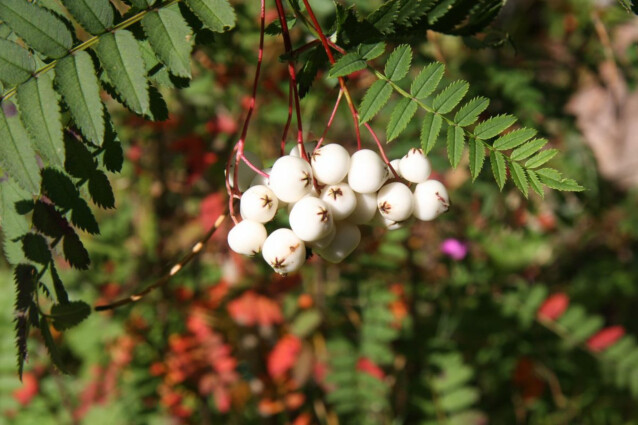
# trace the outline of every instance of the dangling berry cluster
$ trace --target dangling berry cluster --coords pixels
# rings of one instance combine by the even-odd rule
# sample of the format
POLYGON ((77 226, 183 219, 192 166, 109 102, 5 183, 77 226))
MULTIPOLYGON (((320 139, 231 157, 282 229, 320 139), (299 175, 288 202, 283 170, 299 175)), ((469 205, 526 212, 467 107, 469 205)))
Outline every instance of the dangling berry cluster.
MULTIPOLYGON (((242 194, 240 198, 240 220, 228 234, 229 247, 236 252, 250 257, 261 253, 265 261, 278 273, 285 274, 299 270, 305 262, 307 247, 330 263, 340 263, 353 252, 361 241, 360 225, 381 225, 391 230, 403 227, 414 218, 425 221, 432 220, 449 208, 448 192, 441 182, 429 179, 431 171, 430 162, 421 149, 412 149, 403 157, 386 164, 378 153, 367 149, 359 149, 351 156, 343 146, 332 143, 314 148, 313 143, 305 143, 304 150, 314 149, 311 154, 301 152, 296 145, 290 153, 277 159, 271 168, 258 172, 241 161, 235 175, 234 167, 229 167, 227 179, 229 186, 235 181, 242 194), (268 234, 264 224, 273 220, 278 209, 284 208, 288 211, 290 228, 280 228, 268 234)), ((262 167, 257 157, 245 152, 253 167, 262 167)))

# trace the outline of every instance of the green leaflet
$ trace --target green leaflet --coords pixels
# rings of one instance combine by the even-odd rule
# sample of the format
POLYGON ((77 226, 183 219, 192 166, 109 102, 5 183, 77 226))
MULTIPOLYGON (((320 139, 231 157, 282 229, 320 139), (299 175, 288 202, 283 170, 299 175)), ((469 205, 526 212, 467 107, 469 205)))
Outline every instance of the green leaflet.
POLYGON ((457 126, 449 126, 447 133, 447 145, 448 157, 453 168, 457 167, 461 160, 464 148, 465 135, 463 129, 457 126))
POLYGON ((43 265, 48 263, 53 259, 46 240, 41 234, 28 232, 22 239, 22 249, 28 259, 32 261, 43 265))
POLYGON ((186 3, 191 10, 196 14, 206 27, 216 32, 224 32, 234 27, 236 22, 236 18, 234 10, 227 0, 186 0, 186 3))
POLYGON ((529 194, 528 191, 528 183, 526 175, 524 170, 522 166, 518 163, 514 161, 510 161, 510 172, 512 179, 517 187, 523 194, 527 198, 529 194))
POLYGON ((526 161, 525 167, 530 168, 536 168, 544 164, 550 160, 560 152, 556 149, 549 149, 540 152, 535 155, 526 161))
POLYGON ((539 178, 542 183, 553 189, 564 191, 581 191, 585 189, 572 179, 568 179, 562 178, 562 175, 556 170, 549 168, 543 168, 535 171, 539 178))
POLYGON ((12 41, 5 40, 0 38, 0 80, 10 86, 19 84, 29 79, 36 68, 34 59, 27 50, 12 41))
POLYGON ((58 96, 54 90, 51 76, 44 74, 19 86, 17 90, 17 97, 21 113, 21 118, 29 133, 34 146, 44 159, 54 166, 63 167, 65 154, 64 150, 63 133, 58 96))
POLYGON ((175 5, 168 8, 153 11, 147 14, 142 20, 142 25, 147 36, 150 44, 159 58, 168 68, 172 73, 178 76, 191 78, 190 61, 190 53, 192 49, 192 35, 191 30, 175 5))
POLYGON ((506 172, 506 167, 504 155, 501 153, 493 150, 490 154, 490 161, 493 174, 496 181, 501 191, 504 186, 507 177, 506 172))
POLYGON ((544 192, 542 184, 539 179, 535 172, 531 170, 527 170, 527 173, 530 186, 541 198, 544 198, 544 192))
POLYGON ((55 80, 64 99, 69 108, 74 119, 83 135, 89 140, 97 145, 101 145, 104 139, 104 123, 102 103, 100 99, 98 80, 89 54, 85 50, 66 57, 57 64, 55 80))
POLYGON ((477 389, 469 387, 463 387, 450 392, 441 397, 439 403, 442 409, 449 412, 454 412, 468 408, 479 400, 479 393, 477 389))
POLYGON ((511 156, 512 160, 518 161, 527 158, 540 150, 547 143, 547 139, 533 139, 512 151, 511 156))
POLYGON ((475 181, 481 171, 484 164, 485 156, 485 148, 482 142, 475 138, 471 138, 469 142, 469 150, 470 170, 472 178, 472 181, 475 181))
POLYGON ((31 198, 29 193, 20 187, 14 180, 8 179, 0 183, 0 224, 3 230, 3 251, 8 262, 13 265, 17 264, 24 261, 24 254, 21 247, 20 237, 29 231, 29 223, 24 215, 19 214, 16 208, 16 202, 31 198))
POLYGON ((392 88, 390 84, 384 80, 379 80, 372 84, 365 94, 362 100, 359 111, 360 115, 360 122, 364 123, 373 118, 388 101, 392 93, 392 88))
POLYGON ((156 1, 157 0, 131 0, 130 3, 135 7, 141 10, 145 9, 153 5, 156 1))
POLYGON ((411 84, 410 91, 412 96, 418 99, 423 99, 429 96, 438 86, 443 76, 445 70, 445 66, 438 62, 433 62, 423 69, 411 84))
POLYGON ((112 27, 113 23, 114 15, 112 7, 108 0, 63 0, 63 3, 72 15, 80 24, 84 28, 91 34, 99 34, 103 33, 108 29, 112 27))
POLYGON ((387 126, 386 132, 387 142, 389 142, 399 136, 404 130, 416 112, 417 108, 417 104, 408 98, 403 98, 398 102, 393 111, 387 126))
POLYGON ((42 334, 45 345, 50 355, 52 361, 59 371, 65 374, 69 373, 66 369, 62 360, 61 355, 51 333, 47 319, 43 315, 40 319, 39 327, 42 334))
POLYGON ((51 309, 50 314, 53 326, 58 330, 65 330, 77 325, 89 316, 91 312, 90 306, 84 302, 80 301, 72 301, 64 304, 54 304, 51 309))
POLYGON ((405 77, 409 71, 412 59, 412 51, 410 47, 404 44, 397 47, 390 55, 385 66, 385 74, 388 79, 392 81, 398 81, 405 77))
POLYGON ((384 42, 380 42, 375 44, 364 44, 360 45, 357 49, 358 54, 365 60, 371 60, 376 58, 384 53, 386 46, 384 42))
POLYGON ((329 72, 329 77, 340 77, 345 76, 362 69, 365 69, 367 64, 359 55, 358 53, 349 53, 340 58, 332 67, 329 72))
POLYGON ((40 183, 40 177, 39 168, 36 161, 35 152, 31 144, 27 133, 19 117, 17 109, 13 103, 6 101, 1 103, 0 118, 0 164, 20 186, 34 195, 39 193, 40 183))
POLYGON ((114 33, 110 33, 102 36, 95 50, 109 78, 128 107, 133 111, 141 115, 148 114, 150 101, 147 85, 145 68, 138 44, 131 32, 125 30, 121 30, 114 33))
POLYGON ((423 120, 422 125, 420 137, 421 137, 421 145, 423 150, 426 154, 430 152, 436 143, 442 126, 443 121, 441 116, 437 114, 426 114, 423 120))
POLYGON ((499 115, 484 121, 478 124, 474 130, 474 133, 477 138, 485 140, 496 136, 508 128, 512 125, 517 121, 516 117, 507 114, 505 115, 499 115))
POLYGON ((477 120, 479 116, 489 105, 489 99, 482 97, 477 97, 470 100, 458 110, 454 118, 454 122, 460 126, 463 127, 473 124, 477 120))
POLYGON ((515 148, 528 140, 536 135, 537 131, 534 129, 526 128, 522 128, 510 132, 498 138, 494 143, 494 148, 498 150, 504 150, 511 149, 515 148))
POLYGON ((65 235, 63 239, 63 252, 66 259, 72 267, 83 270, 89 268, 90 260, 88 253, 84 247, 77 234, 73 231, 65 235))
POLYGON ((109 181, 105 173, 100 170, 96 170, 89 180, 89 192, 94 203, 104 209, 115 208, 115 198, 109 181))
POLYGON ((73 39, 71 34, 63 22, 53 14, 47 10, 33 3, 23 0, 0 0, 0 19, 9 25, 14 32, 27 42, 29 46, 51 58, 59 58, 67 54, 72 47, 73 39))
POLYGON ((461 101, 469 89, 469 84, 464 81, 460 80, 454 82, 449 85, 434 98, 432 107, 439 113, 444 114, 453 110, 461 101))

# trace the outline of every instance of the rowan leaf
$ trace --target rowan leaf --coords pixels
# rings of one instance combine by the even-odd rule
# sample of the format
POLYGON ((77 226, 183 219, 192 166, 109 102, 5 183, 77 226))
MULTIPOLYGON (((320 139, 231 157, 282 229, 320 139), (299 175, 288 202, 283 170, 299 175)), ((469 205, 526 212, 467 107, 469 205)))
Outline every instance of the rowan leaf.
POLYGON ((392 93, 392 87, 387 81, 379 80, 372 84, 363 97, 359 110, 361 123, 365 123, 374 117, 388 101, 392 93))
POLYGON ((53 87, 53 80, 50 75, 44 74, 17 87, 17 98, 21 114, 21 118, 27 129, 34 147, 50 165, 64 167, 65 151, 63 137, 62 121, 58 96, 53 87))
POLYGON ((398 81, 405 77, 409 71, 412 60, 412 51, 409 45, 405 44, 402 44, 392 51, 385 65, 385 76, 392 81, 398 81))
POLYGON ((492 151, 490 154, 490 161, 493 174, 498 186, 501 191, 503 187, 507 178, 507 172, 504 155, 497 151, 492 151))
POLYGON ((101 145, 104 139, 104 121, 102 103, 100 99, 99 87, 97 78, 90 55, 85 51, 80 51, 61 60, 56 67, 56 74, 55 78, 58 88, 70 110, 73 117, 81 132, 88 140, 97 145, 101 145))
POLYGON ((112 27, 113 23, 114 15, 112 7, 108 0, 63 0, 63 3, 72 15, 82 27, 92 34, 100 34, 112 27))
POLYGON ((527 128, 519 128, 521 129, 514 130, 500 137, 495 141, 493 145, 495 149, 499 150, 503 150, 512 149, 517 147, 528 140, 535 136, 537 132, 535 129, 527 128))
POLYGON ((559 153, 558 149, 546 149, 548 150, 541 151, 527 160, 524 167, 531 168, 536 168, 546 163, 559 153))
POLYGON ((143 115, 149 113, 149 96, 145 68, 137 41, 131 32, 123 30, 101 36, 95 50, 109 78, 119 95, 133 112, 143 115))
POLYGON ((88 184, 89 192, 94 203, 104 209, 115 208, 115 200, 111 185, 105 173, 100 170, 96 170, 90 178, 88 184))
POLYGON ((481 171, 484 164, 485 156, 485 148, 482 142, 475 138, 471 138, 469 142, 469 150, 470 170, 472 178, 472 181, 476 180, 481 171))
POLYGON ((77 269, 87 269, 90 263, 89 255, 79 238, 79 237, 73 230, 64 236, 63 241, 63 251, 65 258, 71 266, 77 269))
POLYGON ((352 73, 366 68, 367 64, 365 60, 361 58, 358 53, 348 53, 339 59, 332 67, 329 72, 329 77, 339 77, 346 76, 352 73))
POLYGON ((489 99, 482 97, 476 97, 469 101, 458 110, 454 118, 454 122, 459 126, 464 127, 473 124, 477 120, 479 116, 489 105, 489 99))
POLYGON ((52 201, 61 208, 68 209, 72 208, 73 206, 79 198, 79 192, 70 177, 60 170, 54 168, 48 167, 42 170, 42 185, 43 193, 52 201))
POLYGON ((356 49, 360 57, 368 61, 376 58, 383 54, 387 45, 383 42, 372 44, 362 44, 356 49))
POLYGON ((438 139, 439 133, 440 133, 443 121, 441 116, 437 114, 427 114, 423 119, 421 131, 420 135, 421 141, 421 145, 425 154, 429 153, 435 145, 438 139))
POLYGON ((510 172, 512 179, 517 187, 523 194, 527 198, 529 194, 528 191, 528 182, 527 177, 523 168, 520 164, 514 161, 510 161, 510 172))
POLYGON ((496 136, 514 124, 517 120, 515 116, 504 114, 506 115, 498 115, 487 120, 481 122, 474 128, 474 134, 477 138, 485 140, 496 136))
POLYGON ((61 331, 74 327, 87 318, 91 314, 91 309, 89 305, 82 301, 71 301, 71 302, 59 304, 54 304, 52 307, 49 315, 52 320, 52 324, 56 330, 61 331))
POLYGON ((450 112, 459 104, 469 89, 469 85, 466 81, 459 80, 450 84, 434 98, 432 106, 437 113, 444 114, 450 112))
POLYGON ((513 161, 519 161, 529 157, 539 151, 542 147, 546 145, 548 141, 545 139, 534 139, 513 150, 510 156, 513 161))
POLYGON ((542 184, 539 179, 535 172, 531 170, 527 170, 528 180, 529 178, 529 183, 532 189, 542 198, 544 198, 544 192, 542 184))
POLYGON ((193 11, 206 27, 212 30, 212 31, 221 33, 229 30, 235 26, 236 20, 234 9, 227 0, 186 0, 187 6, 193 11))
POLYGON ((29 79, 36 68, 35 61, 28 51, 21 46, 14 42, 0 38, 0 81, 10 86, 15 86, 29 79))
POLYGON ((35 152, 30 142, 27 132, 20 119, 16 106, 8 101, 0 103, 0 164, 21 187, 33 194, 38 194, 40 186, 40 176, 39 169, 36 159, 35 152))
POLYGON ((446 67, 441 63, 437 62, 433 62, 423 69, 411 84, 410 91, 412 96, 418 99, 423 99, 427 97, 436 90, 443 76, 446 67))
POLYGON ((46 239, 42 235, 34 233, 26 233, 22 239, 22 248, 27 259, 43 265, 49 263, 52 258, 46 239))
POLYGON ((152 48, 159 58, 173 74, 182 77, 191 78, 190 59, 190 55, 192 48, 192 33, 190 28, 179 12, 176 5, 152 11, 145 16, 142 20, 142 25, 152 48))
POLYGON ((408 98, 402 98, 396 105, 392 113, 386 129, 387 142, 391 141, 400 135, 404 130, 416 112, 417 108, 417 104, 408 98))
POLYGON ((43 337, 44 342, 47 349, 49 353, 51 359, 56 368, 61 372, 65 374, 69 373, 65 367, 61 355, 57 346, 53 338, 49 325, 48 321, 43 315, 40 319, 39 328, 43 337))
POLYGON ((582 191, 585 189, 572 179, 567 179, 563 178, 561 174, 557 170, 549 168, 543 168, 535 171, 539 178, 542 183, 551 188, 556 190, 565 191, 582 191))
POLYGON ((71 221, 76 227, 85 231, 91 234, 99 234, 99 226, 90 208, 85 200, 81 198, 78 198, 73 205, 71 215, 71 221))
POLYGON ((23 0, 0 0, 0 20, 3 21, 31 47, 47 56, 55 59, 66 55, 73 45, 73 39, 71 33, 64 23, 50 11, 34 3, 23 0))
POLYGON ((453 168, 457 167, 461 160, 464 148, 465 136, 464 132, 462 128, 457 126, 449 126, 447 133, 447 145, 448 157, 453 168))

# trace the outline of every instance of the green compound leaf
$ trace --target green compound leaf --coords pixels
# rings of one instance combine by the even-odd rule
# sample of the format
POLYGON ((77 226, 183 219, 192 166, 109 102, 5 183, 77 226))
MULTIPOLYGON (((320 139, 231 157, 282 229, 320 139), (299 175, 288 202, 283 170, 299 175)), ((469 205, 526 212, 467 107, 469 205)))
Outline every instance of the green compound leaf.
POLYGON ((475 181, 482 169, 484 164, 485 156, 485 148, 483 144, 479 139, 471 138, 469 142, 469 148, 470 170, 472 178, 472 181, 475 181))
POLYGON ((88 253, 84 247, 77 234, 73 231, 71 231, 64 236, 63 243, 63 252, 66 259, 72 267, 83 270, 88 268, 90 261, 88 253))
POLYGON ((464 148, 465 136, 463 129, 457 126, 449 126, 447 133, 447 145, 448 157, 453 168, 457 167, 461 160, 464 148))
POLYGON ((149 113, 149 96, 145 68, 138 44, 131 32, 125 30, 121 30, 114 33, 110 33, 102 36, 95 50, 108 76, 118 93, 130 109, 138 114, 143 115, 149 113))
POLYGON ((35 152, 30 142, 27 132, 20 119, 16 106, 12 102, 5 101, 0 104, 0 164, 21 187, 33 194, 39 193, 40 181, 39 168, 36 161, 35 152))
POLYGON ((529 142, 528 142, 512 151, 511 155, 511 159, 515 161, 519 161, 523 159, 527 158, 532 155, 539 151, 542 147, 546 145, 548 141, 545 139, 535 139, 529 142))
POLYGON ((505 162, 505 158, 503 154, 497 151, 492 151, 490 154, 490 161, 493 174, 496 182, 501 190, 504 186, 505 182, 507 178, 507 171, 505 162))
POLYGON ((454 82, 449 85, 434 98, 432 107, 441 114, 447 113, 453 110, 461 101, 466 94, 469 88, 469 84, 464 81, 460 80, 454 82))
POLYGON ((528 181, 524 170, 522 166, 518 163, 514 161, 510 161, 510 172, 512 179, 517 187, 523 194, 527 198, 529 194, 528 191, 528 181))
POLYGON ((26 49, 11 41, 0 38, 0 81, 10 86, 17 85, 29 79, 36 68, 34 59, 26 49))
POLYGON ((417 104, 408 98, 403 98, 396 105, 392 113, 386 130, 387 140, 389 142, 399 136, 405 129, 417 110, 417 104))
POLYGON ((391 53, 385 66, 385 74, 388 79, 392 81, 398 81, 405 77, 409 71, 412 60, 412 51, 409 45, 404 44, 399 46, 391 53))
POLYGON ((49 315, 52 320, 52 323, 55 329, 59 331, 66 330, 77 325, 88 317, 91 313, 91 309, 89 305, 82 301, 71 301, 71 302, 60 304, 54 304, 52 307, 49 315))
POLYGON ((340 77, 348 75, 352 73, 366 68, 366 61, 361 58, 358 53, 348 53, 339 59, 332 67, 329 72, 329 77, 340 77))
POLYGON ((46 239, 42 235, 34 233, 27 233, 22 239, 22 249, 28 259, 40 264, 48 264, 52 258, 46 239))
POLYGON ((425 154, 429 153, 435 145, 438 139, 439 133, 440 133, 443 121, 441 115, 435 114, 427 114, 423 119, 421 131, 420 135, 421 141, 421 145, 425 154))
POLYGON ((514 130, 498 138, 494 143, 494 148, 498 150, 502 150, 513 149, 535 136, 537 132, 535 129, 527 128, 523 128, 514 130))
POLYGON ((385 52, 386 45, 383 41, 375 44, 363 44, 358 46, 357 51, 361 58, 365 59, 367 61, 377 58, 385 52))
POLYGON ((99 34, 103 33, 113 25, 114 13, 111 5, 108 0, 63 0, 64 4, 71 14, 85 30, 92 34, 99 34))
POLYGON ((474 130, 474 134, 477 138, 485 140, 496 136, 508 128, 516 122, 517 118, 511 115, 499 115, 484 121, 478 124, 474 130))
POLYGON ((71 217, 71 221, 76 227, 85 231, 91 234, 99 234, 99 227, 97 222, 90 208, 84 199, 78 198, 74 204, 72 208, 71 217))
POLYGON ((236 18, 234 10, 227 0, 186 0, 187 6, 194 12, 204 25, 213 31, 221 33, 229 30, 235 26, 236 18))
POLYGON ((443 76, 446 67, 441 63, 437 62, 433 62, 423 69, 411 84, 410 91, 412 96, 418 99, 423 99, 427 97, 436 90, 443 76))
POLYGON ((70 177, 60 170, 48 167, 42 170, 42 189, 49 199, 61 208, 68 209, 72 208, 79 199, 79 192, 70 177))
POLYGON ((101 104, 98 82, 90 55, 86 51, 81 51, 62 59, 57 65, 55 78, 58 88, 70 110, 75 122, 84 136, 93 143, 101 145, 104 139, 104 123, 102 103, 101 104))
POLYGON ((392 87, 386 80, 378 80, 368 89, 362 100, 359 111, 360 115, 360 122, 364 123, 373 118, 388 101, 392 93, 392 87))
POLYGON ((89 192, 94 203, 104 209, 115 208, 115 199, 109 180, 105 173, 99 170, 96 170, 91 177, 88 184, 89 192))
POLYGON ((53 79, 48 75, 44 74, 19 86, 17 90, 17 98, 21 112, 21 118, 29 133, 35 149, 53 166, 63 167, 65 154, 61 116, 58 96, 53 88, 53 79))
POLYGON ((559 153, 558 149, 549 149, 540 152, 532 157, 526 161, 525 166, 527 168, 536 168, 546 163, 559 153))
POLYGON ((564 191, 583 191, 585 187, 583 187, 573 180, 569 179, 562 178, 562 176, 557 170, 549 168, 543 168, 536 171, 536 175, 537 174, 541 182, 547 186, 553 189, 564 191))
POLYGON ((459 126, 464 127, 475 123, 479 116, 489 105, 489 99, 482 97, 477 97, 470 100, 458 110, 454 118, 454 122, 459 126))
POLYGON ((46 9, 25 0, 0 0, 0 19, 10 26, 12 30, 16 33, 34 49, 51 58, 59 58, 67 54, 71 48, 73 43, 72 35, 63 22, 52 13, 46 9))
POLYGON ((191 78, 190 59, 190 55, 192 48, 192 33, 190 28, 179 12, 175 5, 167 8, 153 11, 147 14, 142 20, 142 25, 152 48, 159 58, 173 74, 182 77, 191 78))
POLYGON ((544 192, 542 184, 539 178, 535 172, 531 170, 527 170, 527 173, 529 181, 530 187, 542 198, 544 198, 544 192))

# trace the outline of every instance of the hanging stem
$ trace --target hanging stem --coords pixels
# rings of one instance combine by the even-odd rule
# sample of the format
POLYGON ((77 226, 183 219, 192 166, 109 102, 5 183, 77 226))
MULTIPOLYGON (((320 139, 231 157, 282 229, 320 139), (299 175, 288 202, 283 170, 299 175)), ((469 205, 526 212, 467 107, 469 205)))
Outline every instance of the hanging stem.
POLYGON ((317 146, 315 147, 314 151, 317 151, 321 146, 328 131, 331 126, 341 100, 343 96, 343 90, 340 90, 337 99, 330 117, 326 127, 321 137, 318 142, 317 146))
POLYGON ((280 151, 280 156, 285 156, 285 146, 287 137, 291 122, 292 117, 293 103, 293 90, 292 83, 290 80, 289 84, 288 113, 287 120, 284 129, 281 140, 280 151))

